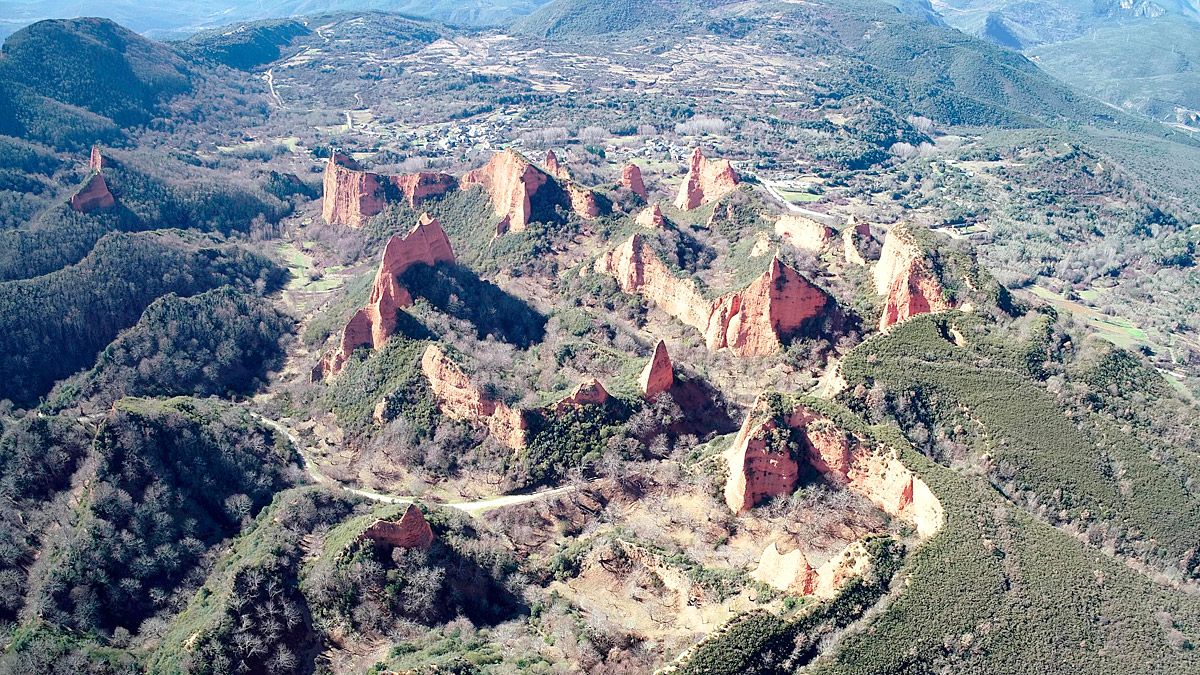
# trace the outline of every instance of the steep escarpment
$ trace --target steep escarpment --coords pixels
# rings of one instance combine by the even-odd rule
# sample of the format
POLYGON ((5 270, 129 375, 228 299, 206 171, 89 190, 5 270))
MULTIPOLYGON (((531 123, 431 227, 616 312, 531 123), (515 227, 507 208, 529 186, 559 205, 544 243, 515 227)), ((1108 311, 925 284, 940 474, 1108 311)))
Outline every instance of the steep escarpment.
POLYGON ((784 241, 798 248, 814 252, 818 252, 825 248, 834 236, 833 229, 823 224, 802 216, 793 214, 786 214, 779 217, 775 224, 775 233, 784 241))
POLYGON ((430 525, 419 508, 414 504, 409 504, 400 518, 395 520, 377 519, 362 532, 359 539, 371 541, 374 545, 387 548, 418 549, 427 549, 432 545, 435 536, 430 525))
POLYGON ((639 166, 633 163, 629 163, 623 166, 619 185, 623 187, 644 200, 648 200, 648 193, 645 186, 641 170, 639 166))
POLYGON ((785 339, 801 330, 807 322, 835 306, 832 298, 778 258, 773 258, 767 270, 745 289, 722 296, 712 301, 706 300, 692 281, 677 278, 659 258, 640 234, 635 234, 622 245, 600 257, 595 264, 596 271, 613 277, 624 292, 641 295, 652 301, 663 311, 704 334, 708 348, 714 351, 727 348, 739 357, 765 356, 779 352, 785 339))
POLYGON ((639 376, 639 388, 646 399, 651 400, 664 393, 670 391, 675 382, 673 365, 664 342, 659 339, 651 358, 639 376))
MULTIPOLYGON (((463 185, 481 185, 487 191, 496 216, 499 220, 496 226, 498 234, 523 231, 534 218, 536 201, 546 203, 548 194, 539 194, 552 181, 550 176, 536 167, 515 150, 508 149, 494 155, 486 165, 467 173, 462 179, 463 185)), ((562 202, 561 193, 549 201, 562 202)), ((554 191, 547 188, 547 193, 554 191)))
POLYGON ((473 421, 483 424, 497 441, 510 448, 515 450, 525 448, 527 424, 524 414, 519 410, 511 408, 503 402, 490 399, 437 345, 429 345, 421 359, 421 367, 442 413, 453 419, 473 421))
POLYGON ((437 220, 424 213, 415 227, 404 237, 394 236, 387 243, 372 288, 368 304, 356 312, 344 329, 337 350, 322 361, 316 374, 326 376, 338 374, 354 349, 362 347, 380 349, 395 330, 398 310, 412 305, 413 299, 409 291, 400 284, 399 278, 414 265, 422 264, 431 266, 441 263, 455 263, 455 257, 448 238, 437 220))
POLYGON ((397 176, 386 176, 362 170, 349 156, 339 153, 333 153, 325 166, 322 216, 326 222, 357 228, 364 226, 369 218, 380 213, 391 201, 403 201, 413 208, 429 198, 443 195, 456 186, 455 178, 446 174, 426 172, 397 176))
POLYGON ((89 168, 90 174, 85 182, 69 199, 69 205, 74 211, 82 213, 90 213, 100 210, 110 208, 115 205, 115 199, 109 188, 102 172, 105 162, 99 146, 92 146, 89 158, 89 168))
POLYGON ((691 210, 720 198, 735 189, 740 181, 740 177, 728 160, 709 160, 703 154, 701 148, 696 148, 691 158, 688 171, 680 188, 674 205, 681 210, 691 210))
POLYGON ((879 323, 879 329, 883 331, 900 322, 917 315, 954 309, 954 304, 946 299, 944 290, 940 281, 931 269, 924 253, 909 228, 901 224, 893 227, 887 234, 879 260, 874 270, 875 289, 884 299, 884 307, 879 323))
POLYGON ((748 415, 734 443, 725 455, 730 469, 724 490, 726 503, 733 512, 746 512, 767 498, 789 494, 795 489, 802 462, 812 467, 830 483, 860 492, 886 513, 912 523, 923 537, 939 529, 942 519, 942 508, 926 484, 901 462, 893 449, 875 446, 865 436, 844 429, 830 417, 804 403, 789 404, 775 397, 763 397, 748 415))

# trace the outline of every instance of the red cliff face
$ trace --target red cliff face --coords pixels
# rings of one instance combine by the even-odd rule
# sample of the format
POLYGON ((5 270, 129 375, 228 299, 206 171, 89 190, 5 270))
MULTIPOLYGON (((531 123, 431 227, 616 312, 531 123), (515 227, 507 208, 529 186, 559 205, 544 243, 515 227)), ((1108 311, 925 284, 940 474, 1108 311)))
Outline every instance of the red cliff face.
POLYGON ((99 145, 92 145, 89 160, 89 170, 93 172, 101 172, 104 167, 104 160, 102 151, 99 145))
POLYGON ((467 173, 462 180, 463 185, 481 184, 488 193, 496 216, 500 219, 497 225, 497 234, 523 231, 529 224, 533 212, 532 200, 541 188, 550 180, 549 176, 538 169, 516 151, 509 149, 496 154, 485 166, 467 173))
POLYGON ((765 356, 776 353, 782 348, 781 338, 794 334, 809 320, 823 313, 833 301, 829 296, 775 256, 766 272, 744 290, 722 297, 714 304, 706 336, 709 348, 714 350, 726 347, 741 357, 765 356))
POLYGON ((443 195, 455 187, 457 181, 447 174, 426 172, 400 176, 385 176, 361 170, 350 157, 335 152, 327 162, 324 176, 322 214, 327 223, 360 228, 373 216, 381 212, 387 206, 389 193, 414 208, 428 198, 443 195))
POLYGON ((514 450, 524 449, 526 443, 526 421, 523 413, 508 406, 502 402, 492 400, 483 393, 458 366, 453 363, 437 345, 429 345, 423 356, 421 366, 441 411, 452 419, 472 421, 484 425, 498 442, 514 450))
POLYGON ((724 491, 726 502, 730 509, 736 513, 746 512, 768 498, 791 494, 796 488, 799 472, 799 464, 786 448, 773 447, 769 441, 778 427, 773 420, 761 418, 757 411, 750 411, 732 446, 725 454, 730 469, 724 491))
POLYGON ((784 241, 798 248, 814 252, 819 252, 827 246, 834 235, 834 231, 829 227, 805 217, 793 214, 786 214, 779 217, 775 225, 775 233, 784 241))
POLYGON ((670 390, 674 384, 674 376, 673 365, 664 342, 660 340, 657 344, 650 360, 641 373, 639 379, 639 386, 645 399, 651 400, 670 390))
POLYGON ((571 180, 571 176, 570 172, 559 160, 553 149, 548 149, 544 161, 544 166, 547 173, 556 179, 561 180, 571 180))
POLYGON ((322 215, 326 223, 361 228, 369 218, 381 212, 386 205, 379 175, 359 170, 356 164, 347 156, 334 152, 327 162, 324 175, 322 215))
POLYGON ((401 518, 395 521, 377 520, 373 523, 360 535, 361 539, 369 540, 379 546, 409 549, 426 549, 434 542, 434 535, 430 526, 420 509, 415 504, 410 504, 401 518))
POLYGON ((556 402, 550 409, 556 413, 570 407, 589 405, 604 405, 609 399, 609 394, 600 382, 593 377, 579 384, 572 394, 556 402))
POLYGON ((710 350, 729 349, 739 357, 767 356, 778 352, 782 346, 782 339, 794 333, 808 321, 832 307, 833 299, 793 269, 774 258, 766 272, 743 290, 728 294, 710 302, 705 300, 692 281, 679 279, 657 257, 640 235, 635 234, 627 242, 599 258, 595 266, 596 271, 613 276, 623 292, 639 294, 653 301, 661 309, 684 323, 701 331, 710 350))
POLYGON ((954 305, 946 299, 941 283, 930 269, 925 257, 911 231, 905 225, 896 225, 887 234, 880 258, 873 272, 877 291, 884 299, 884 309, 879 321, 879 330, 885 331, 895 324, 917 315, 953 309, 954 305))
POLYGON ((688 172, 680 188, 675 204, 681 210, 690 210, 717 199, 734 190, 740 181, 740 177, 727 160, 707 160, 698 147, 692 155, 688 172))
POLYGON ((636 218, 636 223, 645 228, 653 230, 665 227, 665 218, 658 203, 643 210, 636 218))
POLYGON ((597 218, 601 212, 595 192, 589 189, 574 183, 567 183, 566 186, 572 210, 578 216, 586 220, 591 220, 597 218))
POLYGON ((435 265, 440 262, 455 263, 455 258, 448 238, 437 220, 423 214, 415 227, 405 237, 393 236, 386 245, 372 288, 368 303, 354 315, 343 331, 339 348, 325 360, 325 375, 337 374, 355 349, 366 346, 379 350, 395 330, 398 310, 412 305, 413 300, 410 293, 400 284, 399 279, 408 269, 417 264, 435 265))
POLYGON ((888 514, 912 522, 921 536, 929 536, 940 527, 943 517, 942 507, 924 482, 904 466, 893 449, 872 447, 863 437, 840 428, 833 420, 800 403, 782 419, 772 418, 766 411, 764 401, 760 399, 745 421, 733 445, 725 454, 731 470, 725 486, 726 503, 733 512, 745 512, 767 498, 790 494, 796 486, 794 466, 802 460, 821 473, 829 482, 860 492, 888 514), (795 456, 781 454, 767 446, 767 440, 781 424, 798 433, 801 449, 795 456))
POLYGON ((629 163, 623 166, 619 184, 644 200, 648 200, 648 193, 646 189, 640 167, 633 163, 629 163))
POLYGON ((69 200, 70 206, 75 212, 90 213, 100 210, 109 208, 115 205, 115 200, 102 174, 98 172, 94 172, 87 181, 69 200))

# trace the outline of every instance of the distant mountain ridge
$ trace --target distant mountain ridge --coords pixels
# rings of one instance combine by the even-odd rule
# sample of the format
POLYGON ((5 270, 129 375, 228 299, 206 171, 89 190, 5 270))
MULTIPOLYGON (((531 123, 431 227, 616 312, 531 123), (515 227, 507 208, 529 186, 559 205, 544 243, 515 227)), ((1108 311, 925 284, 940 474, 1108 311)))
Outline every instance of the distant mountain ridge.
POLYGON ((201 31, 240 22, 273 19, 347 11, 386 11, 433 19, 452 24, 471 26, 500 25, 533 11, 549 0, 335 0, 328 2, 309 0, 266 0, 262 2, 240 3, 227 0, 199 3, 170 0, 152 3, 142 3, 129 0, 6 0, 0 2, 0 38, 38 20, 53 18, 70 18, 89 15, 104 16, 145 35, 161 38, 179 38, 201 31))

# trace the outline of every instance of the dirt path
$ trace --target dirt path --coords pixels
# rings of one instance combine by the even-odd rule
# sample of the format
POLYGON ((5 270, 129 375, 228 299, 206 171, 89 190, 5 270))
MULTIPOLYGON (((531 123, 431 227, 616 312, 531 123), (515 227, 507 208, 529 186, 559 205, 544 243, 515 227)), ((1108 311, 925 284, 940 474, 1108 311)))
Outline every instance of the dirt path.
POLYGON ((274 80, 273 69, 269 69, 264 73, 263 78, 266 82, 268 86, 270 94, 276 105, 281 109, 286 108, 281 97, 276 90, 274 80))
MULTIPOLYGON (((267 418, 251 410, 251 415, 260 422, 285 435, 296 450, 301 459, 302 469, 318 484, 339 487, 352 494, 377 502, 391 504, 406 504, 415 501, 415 497, 389 494, 348 487, 321 472, 308 458, 308 449, 288 427, 274 420, 267 418)), ((493 509, 524 504, 575 492, 578 489, 574 486, 565 486, 527 494, 502 495, 473 501, 447 503, 431 502, 430 503, 456 509, 472 515, 477 515, 493 509)))

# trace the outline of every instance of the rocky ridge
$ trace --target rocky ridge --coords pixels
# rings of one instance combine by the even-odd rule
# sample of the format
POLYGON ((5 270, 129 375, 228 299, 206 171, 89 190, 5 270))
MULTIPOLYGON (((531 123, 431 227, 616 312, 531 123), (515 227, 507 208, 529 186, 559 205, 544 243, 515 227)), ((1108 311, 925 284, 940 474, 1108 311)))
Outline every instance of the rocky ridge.
POLYGON ((331 155, 326 164, 323 183, 322 217, 327 223, 362 228, 371 217, 381 212, 392 199, 399 199, 414 208, 429 198, 443 195, 454 188, 456 184, 454 177, 447 174, 426 172, 397 176, 386 176, 362 170, 349 156, 336 152, 331 155))
POLYGON ((740 177, 728 160, 707 160, 700 148, 696 148, 691 157, 688 171, 681 185, 674 205, 681 210, 689 211, 705 204, 716 200, 734 190, 740 182, 740 177))
POLYGON ((885 331, 895 324, 917 315, 954 309, 954 304, 946 299, 944 290, 940 281, 930 268, 929 263, 910 229, 902 224, 897 224, 887 233, 879 260, 874 269, 874 279, 877 292, 884 298, 884 307, 879 323, 879 331, 885 331))
POLYGON ((704 333, 707 347, 713 351, 727 348, 739 357, 765 356, 776 353, 782 348, 782 340, 798 331, 808 321, 820 315, 833 305, 833 299, 775 256, 765 272, 745 289, 722 296, 710 302, 706 300, 692 280, 678 279, 657 256, 640 234, 635 234, 623 244, 598 258, 594 267, 596 271, 614 277, 622 291, 647 297, 668 314, 704 333))
POLYGON ((417 264, 434 265, 441 263, 452 263, 456 260, 449 240, 439 222, 427 214, 422 214, 417 225, 403 237, 393 236, 385 247, 367 305, 356 312, 344 329, 337 349, 318 365, 320 376, 330 376, 339 373, 352 352, 359 347, 370 347, 379 351, 393 333, 397 323, 397 312, 402 308, 412 306, 413 300, 410 292, 400 284, 400 278, 408 269, 417 264))

